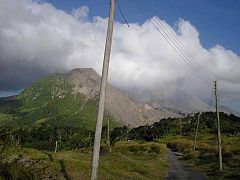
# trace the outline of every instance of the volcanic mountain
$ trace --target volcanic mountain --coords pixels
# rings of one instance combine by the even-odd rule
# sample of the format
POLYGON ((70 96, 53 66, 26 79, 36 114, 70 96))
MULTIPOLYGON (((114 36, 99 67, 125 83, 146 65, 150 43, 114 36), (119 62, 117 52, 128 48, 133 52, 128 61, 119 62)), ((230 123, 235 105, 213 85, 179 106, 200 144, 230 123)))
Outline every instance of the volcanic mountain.
MULTIPOLYGON (((175 116, 177 115, 169 111, 155 109, 151 106, 147 104, 143 103, 139 103, 131 98, 125 93, 119 89, 115 87, 108 83, 106 94, 106 102, 105 107, 106 111, 110 113, 117 121, 124 125, 128 126, 133 127, 146 124, 150 124, 160 119, 166 117, 175 116)), ((81 94, 86 95, 87 99, 91 99, 97 97, 100 89, 101 77, 97 74, 95 70, 91 68, 81 68, 73 70, 69 73, 63 76, 74 88, 73 89, 75 94, 81 94)))
MULTIPOLYGON (((17 96, 0 99, 0 109, 1 117, 5 117, 6 121, 1 121, 1 123, 10 124, 14 124, 15 126, 24 125, 44 123, 61 126, 78 126, 85 127, 90 129, 94 128, 96 119, 99 95, 101 76, 97 74, 95 70, 91 68, 77 68, 66 74, 54 74, 40 79, 24 90, 17 96)), ((167 110, 155 108, 148 104, 144 103, 140 103, 134 100, 121 90, 109 84, 107 86, 104 123, 108 117, 113 125, 125 125, 129 127, 135 127, 140 125, 151 124, 163 118, 171 117, 179 115, 167 110)))

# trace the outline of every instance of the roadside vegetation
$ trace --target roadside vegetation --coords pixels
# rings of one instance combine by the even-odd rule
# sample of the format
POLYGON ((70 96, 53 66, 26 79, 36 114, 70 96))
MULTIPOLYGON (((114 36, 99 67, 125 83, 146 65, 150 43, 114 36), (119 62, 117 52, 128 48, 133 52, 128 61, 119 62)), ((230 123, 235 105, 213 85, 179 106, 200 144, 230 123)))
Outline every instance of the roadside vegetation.
MULTIPOLYGON (((81 96, 77 97, 80 104, 73 105, 74 99, 72 95, 67 96, 50 101, 39 110, 36 98, 46 98, 44 91, 39 95, 32 93, 36 90, 27 89, 17 100, 14 96, 12 99, 0 99, 0 175, 3 177, 23 179, 85 179, 89 177, 90 173, 94 132, 94 124, 96 115, 97 101, 88 101, 81 96), (72 98, 72 101, 64 101, 64 98, 68 99, 72 98), (31 99, 27 104, 23 103, 31 99), (74 114, 75 119, 71 114, 74 114)), ((218 172, 217 130, 216 115, 212 112, 203 113, 200 118, 199 130, 199 134, 195 151, 193 149, 193 143, 198 114, 199 113, 182 118, 173 118, 163 119, 151 125, 141 126, 131 129, 125 126, 121 127, 115 123, 114 119, 106 112, 102 134, 102 138, 100 164, 99 175, 100 179, 164 179, 167 175, 168 170, 167 159, 167 147, 179 152, 183 152, 183 160, 207 174, 210 178, 227 179, 240 179, 240 118, 232 114, 220 113, 221 127, 223 146, 223 172, 218 172), (107 119, 110 119, 110 142, 112 151, 110 154, 107 139, 107 119)), ((59 82, 62 87, 62 81, 53 81, 59 82)), ((54 87, 59 85, 51 85, 54 87)))
MULTIPOLYGON (((87 179, 90 177, 91 159, 92 157, 91 148, 83 148, 78 150, 62 151, 56 153, 49 151, 44 151, 28 148, 20 148, 8 147, 1 153, 0 170, 0 174, 2 178, 25 179, 87 179)), ((137 142, 129 141, 127 142, 118 142, 112 147, 112 151, 110 154, 106 146, 101 147, 99 174, 99 179, 154 179, 164 179, 167 175, 168 166, 167 165, 167 156, 166 145, 152 142, 137 142)))

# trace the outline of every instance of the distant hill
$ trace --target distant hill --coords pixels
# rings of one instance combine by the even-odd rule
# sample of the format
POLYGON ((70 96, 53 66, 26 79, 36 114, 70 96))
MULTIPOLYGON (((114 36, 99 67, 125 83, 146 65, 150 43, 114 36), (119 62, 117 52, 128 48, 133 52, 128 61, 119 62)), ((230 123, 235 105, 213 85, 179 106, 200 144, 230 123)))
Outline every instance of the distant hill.
MULTIPOLYGON (((93 129, 95 126, 97 111, 101 78, 92 68, 80 68, 79 69, 75 69, 66 74, 54 74, 40 79, 22 92, 17 96, 4 98, 0 98, 0 123, 18 126, 21 125, 36 125, 40 123, 47 123, 51 125, 66 126, 78 126, 93 129)), ((110 118, 112 126, 121 125, 125 125, 131 127, 135 127, 140 125, 151 124, 162 118, 179 116, 178 115, 167 110, 160 110, 144 103, 139 103, 127 96, 127 94, 109 84, 108 83, 106 97, 107 95, 104 121, 106 122, 107 118, 110 118)))

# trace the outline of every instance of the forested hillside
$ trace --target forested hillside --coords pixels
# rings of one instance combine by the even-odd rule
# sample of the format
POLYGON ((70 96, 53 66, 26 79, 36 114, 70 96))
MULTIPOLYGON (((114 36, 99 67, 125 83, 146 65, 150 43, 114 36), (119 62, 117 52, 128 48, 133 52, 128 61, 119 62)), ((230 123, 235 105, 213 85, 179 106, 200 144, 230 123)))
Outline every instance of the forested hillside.
MULTIPOLYGON (((58 127, 80 127, 85 129, 94 130, 97 112, 98 100, 98 95, 91 99, 82 94, 74 94, 73 88, 71 84, 66 81, 61 74, 55 74, 39 80, 30 87, 25 89, 19 96, 4 98, 0 98, 0 122, 2 126, 23 127, 30 127, 34 125, 47 124, 47 126, 58 127)), ((118 123, 106 111, 104 121, 105 123, 109 117, 112 126, 116 126, 118 123)))

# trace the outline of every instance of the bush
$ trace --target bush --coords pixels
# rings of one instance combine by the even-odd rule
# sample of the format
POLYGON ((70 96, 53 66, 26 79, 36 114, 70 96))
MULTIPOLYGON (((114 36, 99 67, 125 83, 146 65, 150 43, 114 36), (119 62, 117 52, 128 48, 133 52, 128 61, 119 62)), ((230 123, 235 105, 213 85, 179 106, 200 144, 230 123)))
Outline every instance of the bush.
POLYGON ((142 144, 133 143, 131 144, 127 144, 124 146, 119 146, 115 148, 118 151, 124 153, 129 153, 133 154, 142 153, 152 153, 159 154, 161 152, 161 148, 159 144, 152 143, 148 143, 142 144))

